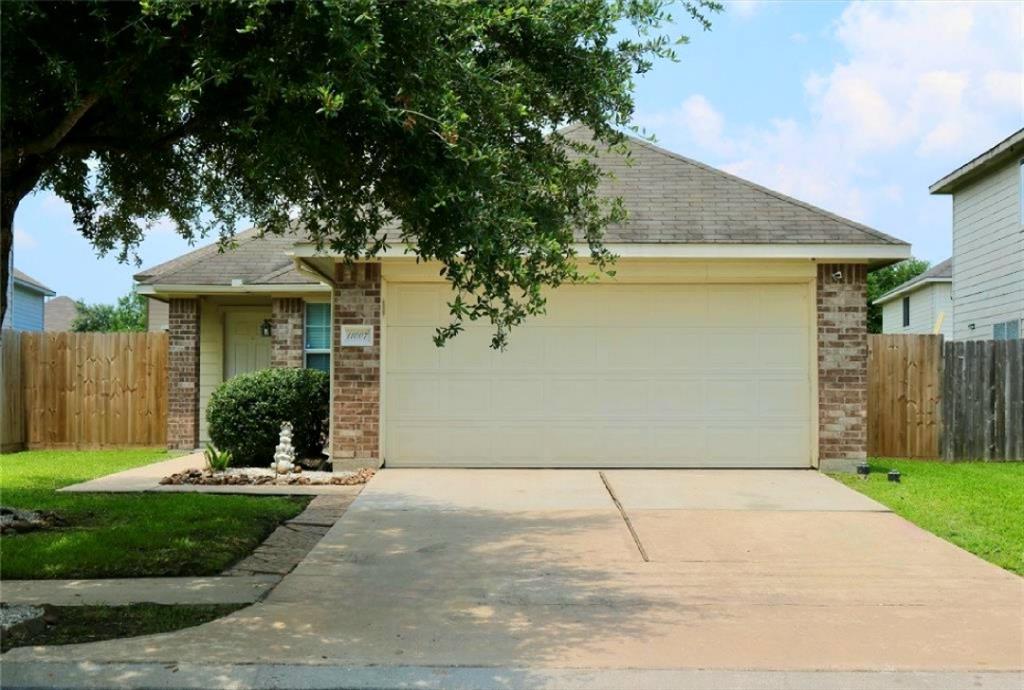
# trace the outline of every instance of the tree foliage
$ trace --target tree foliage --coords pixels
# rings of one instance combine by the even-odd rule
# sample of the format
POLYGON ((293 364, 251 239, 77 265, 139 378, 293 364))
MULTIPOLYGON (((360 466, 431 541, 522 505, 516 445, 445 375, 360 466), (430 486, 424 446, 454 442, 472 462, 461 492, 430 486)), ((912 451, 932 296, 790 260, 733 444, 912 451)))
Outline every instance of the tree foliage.
MULTIPOLYGON (((662 0, 527 0, 485 2, 357 0, 235 1, 144 0, 140 3, 7 3, 2 11, 3 257, 5 267, 16 203, 34 189, 49 189, 71 204, 77 226, 98 250, 131 260, 148 224, 168 216, 184 238, 218 234, 226 243, 242 218, 273 234, 297 222, 316 243, 350 258, 379 252, 386 242, 410 245, 420 259, 439 261, 458 296, 452 303, 453 326, 438 333, 439 342, 458 332, 465 319, 490 319, 500 346, 509 328, 544 307, 540 288, 586 277, 577 267, 573 234, 587 243, 596 270, 605 270, 611 257, 601 243, 603 227, 624 217, 620 202, 596 196, 600 172, 586 157, 569 155, 568 148, 592 148, 566 142, 555 130, 568 122, 582 122, 594 131, 597 145, 619 146, 633 115, 633 80, 659 59, 675 59, 668 4, 662 0)), ((708 16, 722 7, 714 0, 684 0, 676 4, 701 27, 709 28, 708 16)))
POLYGON ((119 298, 116 304, 87 304, 83 301, 76 301, 77 315, 72 321, 71 330, 77 332, 117 332, 146 331, 148 324, 148 308, 147 298, 133 292, 119 298))
POLYGON ((868 273, 867 280, 868 320, 868 332, 873 333, 882 333, 882 307, 873 303, 876 299, 907 281, 927 271, 930 265, 927 261, 912 258, 868 273))

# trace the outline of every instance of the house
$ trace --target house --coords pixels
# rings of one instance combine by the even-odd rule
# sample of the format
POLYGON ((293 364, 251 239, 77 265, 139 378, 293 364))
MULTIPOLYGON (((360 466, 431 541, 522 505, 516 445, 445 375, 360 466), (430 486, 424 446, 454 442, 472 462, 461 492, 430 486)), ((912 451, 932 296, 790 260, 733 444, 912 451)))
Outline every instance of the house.
POLYGON ((76 302, 70 297, 61 295, 54 297, 46 302, 44 310, 45 330, 49 331, 64 332, 72 330, 72 325, 78 313, 76 302))
POLYGON ((989 150, 945 176, 929 188, 932 194, 952 195, 953 219, 952 293, 953 311, 952 339, 1014 339, 1022 337, 1024 316, 1024 129, 1021 129, 989 150))
POLYGON ((891 290, 874 301, 882 307, 883 333, 909 334, 926 334, 939 333, 948 338, 952 336, 952 259, 948 259, 891 290))
POLYGON ((5 314, 3 327, 26 331, 42 331, 44 327, 44 299, 55 294, 53 290, 14 267, 11 273, 8 308, 5 314))
MULTIPOLYGON (((616 153, 602 153, 598 163, 616 174, 602 187, 602 194, 623 197, 631 220, 606 231, 605 242, 619 257, 615 276, 593 284, 563 286, 550 293, 547 313, 514 330, 506 352, 489 350, 490 324, 473 324, 441 350, 431 342, 435 327, 446 324, 451 293, 435 265, 418 263, 398 247, 376 259, 347 264, 296 235, 260 238, 255 230, 241 233, 232 252, 207 246, 136 275, 139 293, 169 302, 169 437, 173 446, 192 449, 208 437, 204 409, 214 387, 235 374, 268 366, 315 367, 332 372, 330 450, 335 466, 630 467, 850 467, 866 456, 866 271, 909 257, 909 245, 873 229, 639 140, 631 139, 633 166, 616 153)), ((589 139, 588 131, 574 126, 565 135, 589 139)))

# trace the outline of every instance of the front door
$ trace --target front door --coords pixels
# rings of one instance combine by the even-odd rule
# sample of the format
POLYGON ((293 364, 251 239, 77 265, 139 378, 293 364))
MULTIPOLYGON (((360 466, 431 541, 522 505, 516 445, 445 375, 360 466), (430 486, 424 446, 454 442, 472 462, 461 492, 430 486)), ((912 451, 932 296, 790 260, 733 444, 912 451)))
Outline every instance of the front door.
POLYGON ((227 312, 225 318, 225 336, 226 340, 224 380, 240 374, 270 367, 270 337, 261 336, 261 324, 271 316, 269 311, 240 310, 227 312))

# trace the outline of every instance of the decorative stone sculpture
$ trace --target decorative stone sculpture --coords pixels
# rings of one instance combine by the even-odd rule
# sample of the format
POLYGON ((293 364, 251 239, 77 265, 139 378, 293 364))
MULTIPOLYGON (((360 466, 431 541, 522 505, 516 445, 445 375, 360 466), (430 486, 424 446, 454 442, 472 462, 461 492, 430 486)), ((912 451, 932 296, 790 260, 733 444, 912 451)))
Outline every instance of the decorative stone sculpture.
POLYGON ((277 474, 288 474, 293 470, 295 458, 295 450, 292 444, 292 424, 289 422, 283 422, 280 429, 279 443, 275 448, 274 461, 272 467, 277 474))

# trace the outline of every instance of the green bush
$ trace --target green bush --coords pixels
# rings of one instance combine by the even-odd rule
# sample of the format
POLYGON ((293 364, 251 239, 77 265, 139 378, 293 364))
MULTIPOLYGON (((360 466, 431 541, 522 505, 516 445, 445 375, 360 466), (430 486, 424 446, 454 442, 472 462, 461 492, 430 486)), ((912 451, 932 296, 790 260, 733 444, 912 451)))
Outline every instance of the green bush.
POLYGON ((221 384, 211 396, 207 408, 210 438, 218 450, 230 452, 235 465, 270 465, 279 437, 281 424, 287 420, 293 424, 293 442, 297 458, 318 457, 324 445, 328 428, 329 404, 329 382, 326 372, 309 369, 280 368, 263 370, 236 376, 221 384))

